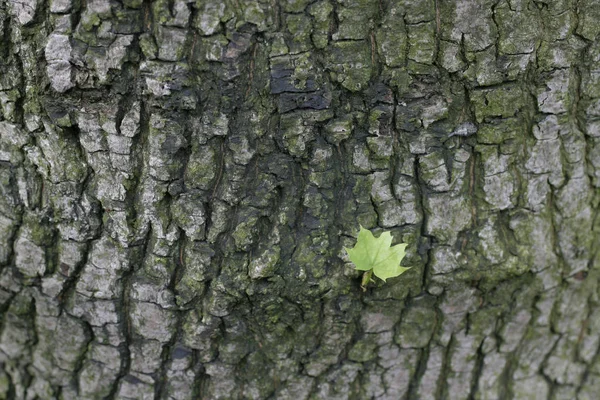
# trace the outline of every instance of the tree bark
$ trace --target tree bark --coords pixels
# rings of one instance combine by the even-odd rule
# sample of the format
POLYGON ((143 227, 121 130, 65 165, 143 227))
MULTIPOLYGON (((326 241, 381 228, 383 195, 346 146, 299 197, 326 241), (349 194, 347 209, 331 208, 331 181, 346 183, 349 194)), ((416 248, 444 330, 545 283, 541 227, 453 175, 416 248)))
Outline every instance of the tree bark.
POLYGON ((226 0, 0 0, 0 399, 596 399, 600 389, 599 219, 600 179, 600 4, 597 0, 557 1, 498 0, 226 0), (353 246, 360 225, 375 232, 392 231, 394 243, 407 242, 406 274, 361 289, 361 272, 354 270, 343 248, 353 246))

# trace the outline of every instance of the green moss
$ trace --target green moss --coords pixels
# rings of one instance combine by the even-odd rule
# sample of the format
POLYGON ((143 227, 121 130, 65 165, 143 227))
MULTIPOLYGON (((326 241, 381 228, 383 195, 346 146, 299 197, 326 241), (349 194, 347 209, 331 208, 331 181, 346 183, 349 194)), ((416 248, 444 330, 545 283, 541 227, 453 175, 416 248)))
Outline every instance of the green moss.
MULTIPOLYGON (((525 7, 516 11, 511 9, 507 2, 495 8, 494 15, 495 19, 499 26, 499 36, 498 46, 501 54, 518 54, 529 53, 535 50, 542 34, 545 31, 541 25, 540 14, 537 9, 533 8, 525 7)), ((568 12, 563 14, 568 16, 568 12)))
POLYGON ((256 224, 258 220, 258 216, 246 216, 243 221, 238 224, 231 235, 235 242, 237 248, 241 250, 245 250, 252 244, 255 231, 256 224))
POLYGON ((367 138, 367 146, 371 152, 371 156, 376 159, 388 161, 392 155, 394 151, 392 144, 392 136, 378 136, 376 137, 371 137, 367 138))
POLYGON ((23 291, 15 296, 13 300, 12 300, 10 304, 9 313, 19 316, 25 316, 30 315, 33 311, 33 298, 29 295, 27 291, 23 291))
POLYGON ((408 57, 413 61, 424 64, 432 64, 434 60, 436 47, 435 38, 435 22, 431 22, 429 23, 424 23, 416 25, 410 25, 408 31, 408 36, 409 46, 408 57))
POLYGON ((495 117, 500 117, 507 118, 515 116, 520 109, 525 106, 526 97, 518 86, 505 86, 500 88, 481 90, 476 90, 472 92, 471 97, 473 103, 475 107, 475 113, 478 122, 483 122, 486 118, 495 117))
MULTIPOLYGON (((74 182, 83 182, 83 181, 87 175, 88 169, 87 164, 82 161, 77 157, 75 155, 78 153, 71 153, 70 160, 65 160, 65 164, 63 166, 63 171, 60 171, 63 173, 66 180, 74 182)), ((53 171, 53 175, 59 172, 57 171, 53 171)))
POLYGON ((488 49, 475 53, 471 56, 471 54, 467 54, 467 58, 471 58, 475 59, 470 66, 464 73, 463 76, 480 86, 489 86, 502 83, 506 79, 505 75, 505 71, 499 70, 496 65, 496 51, 495 47, 491 47, 488 49))
POLYGON ((143 0, 124 0, 124 5, 129 8, 132 8, 137 9, 141 7, 143 3, 143 0))
POLYGON ((357 207, 355 218, 357 223, 364 227, 368 229, 374 228, 378 226, 378 216, 375 210, 371 204, 362 204, 357 207))
POLYGON ((409 60, 407 64, 407 69, 411 74, 416 75, 420 75, 437 76, 439 73, 437 66, 426 64, 419 63, 412 60, 409 60))
POLYGON ((401 322, 394 338, 395 341, 399 346, 407 348, 422 348, 427 347, 438 323, 438 318, 434 309, 421 307, 410 307, 403 313, 401 322))
POLYGON ((485 124, 481 124, 477 133, 477 139, 479 143, 488 144, 500 144, 507 140, 514 139, 519 131, 522 127, 522 122, 515 118, 508 118, 501 121, 494 121, 494 123, 485 124))
MULTIPOLYGON (((293 256, 293 262, 299 267, 311 275, 310 276, 316 279, 322 278, 326 272, 325 267, 326 259, 320 254, 328 249, 326 245, 318 244, 315 246, 312 238, 307 236, 303 238, 297 246, 293 256)), ((324 236, 322 239, 327 240, 324 236)))
MULTIPOLYGON (((311 0, 288 0, 282 3, 283 10, 290 13, 299 13, 305 10, 308 5, 313 1, 311 0)), ((311 10, 312 8, 314 6, 311 6, 311 10)))
POLYGON ((347 115, 336 119, 328 123, 325 127, 326 137, 329 143, 337 144, 346 139, 351 135, 353 128, 353 119, 351 115, 347 115))
MULTIPOLYGON (((309 49, 309 44, 310 36, 312 29, 311 25, 311 21, 309 17, 303 14, 292 14, 287 16, 286 21, 286 25, 288 30, 291 34, 291 40, 295 43, 290 43, 290 47, 296 47, 295 50, 297 51, 302 48, 303 49, 309 49)), ((303 55, 308 58, 309 52, 303 55)))
POLYGON ((250 260, 249 267, 249 275, 253 278, 266 278, 274 275, 277 263, 279 262, 281 249, 279 245, 270 243, 260 252, 257 255, 254 259, 250 260))
POLYGON ((314 76, 314 72, 312 70, 313 66, 313 62, 310 58, 309 53, 304 53, 296 57, 294 61, 294 71, 291 77, 294 83, 294 85, 297 89, 304 90, 306 87, 306 82, 308 78, 314 76))
POLYGON ((0 397, 4 398, 8 398, 9 396, 9 391, 11 388, 11 381, 9 377, 6 373, 2 372, 0 372, 0 397))
POLYGON ((260 32, 266 30, 266 18, 264 12, 257 1, 246 0, 244 10, 243 21, 239 21, 237 24, 238 27, 243 25, 244 22, 248 22, 253 24, 257 26, 260 32))
POLYGON ((155 22, 161 25, 166 25, 172 18, 170 9, 170 5, 168 0, 154 0, 152 3, 152 11, 155 22))
POLYGON ((204 282, 196 280, 189 274, 185 274, 176 285, 175 288, 176 295, 175 300, 178 306, 182 306, 188 304, 196 298, 202 298, 206 290, 206 286, 204 282))
POLYGON ((459 45, 455 43, 449 42, 442 39, 439 43, 440 64, 449 72, 456 72, 461 70, 465 68, 465 63, 462 57, 461 53, 461 49, 459 45))
POLYGON ((290 154, 297 157, 302 157, 306 156, 308 148, 308 143, 314 140, 315 135, 314 128, 304 121, 303 114, 296 113, 282 115, 280 119, 280 128, 282 132, 282 138, 285 145, 290 154))
POLYGON ((336 9, 337 16, 339 21, 338 30, 333 36, 334 40, 359 40, 367 38, 374 24, 375 17, 379 10, 378 3, 366 0, 355 0, 357 1, 347 2, 339 5, 336 9))
POLYGON ((375 359, 377 356, 377 344, 374 337, 370 335, 365 338, 356 342, 349 351, 348 355, 348 359, 358 362, 366 362, 375 359))
POLYGON ((35 85, 27 85, 26 90, 26 97, 27 99, 23 105, 23 110, 25 114, 40 115, 42 108, 38 100, 39 98, 39 87, 35 85))
MULTIPOLYGON (((473 313, 469 314, 469 332, 475 335, 479 335, 484 336, 495 330, 498 319, 500 318, 505 310, 501 307, 491 307, 490 306, 479 309, 473 313)), ((510 296, 504 300, 509 304, 511 300, 510 296)))
POLYGON ((209 146, 195 146, 189 159, 185 172, 184 177, 186 184, 190 187, 195 187, 207 190, 209 189, 213 180, 215 179, 217 171, 217 163, 215 151, 209 146))
POLYGON ((23 214, 23 220, 22 224, 27 227, 31 240, 37 245, 41 247, 51 247, 54 242, 54 232, 52 228, 49 224, 50 221, 39 214, 27 212, 23 214))
POLYGON ((155 42, 153 37, 149 34, 145 33, 140 36, 139 44, 143 54, 148 59, 155 59, 158 52, 158 48, 155 42))
POLYGON ((84 31, 88 31, 89 32, 93 30, 95 26, 96 27, 100 26, 101 22, 101 20, 98 14, 94 13, 90 14, 91 13, 85 13, 81 20, 80 25, 82 27, 84 31))
POLYGON ((273 38, 271 42, 270 53, 270 57, 274 57, 287 54, 289 53, 289 49, 285 41, 284 35, 281 33, 273 34, 273 38))
POLYGON ((372 72, 371 52, 367 41, 345 41, 343 42, 337 42, 330 47, 331 51, 329 59, 329 67, 333 74, 332 78, 338 81, 344 87, 349 90, 354 92, 362 90, 366 88, 372 72))
POLYGON ((376 30, 376 38, 378 54, 387 66, 395 68, 405 66, 408 44, 406 28, 403 17, 404 13, 399 10, 397 5, 391 4, 390 5, 390 12, 386 13, 381 27, 376 30))
POLYGON ((333 170, 330 170, 322 172, 310 172, 309 179, 311 183, 320 188, 328 188, 332 187, 332 183, 337 179, 337 173, 333 170))
MULTIPOLYGON (((402 68, 389 68, 385 67, 382 73, 382 78, 388 80, 391 87, 395 89, 397 93, 400 97, 404 96, 410 89, 413 79, 406 69, 402 68)), ((397 118, 396 121, 398 128, 403 122, 401 118, 397 118)))
POLYGON ((65 112, 59 116, 54 119, 54 121, 58 126, 63 127, 70 127, 72 126, 72 122, 69 113, 65 112))
POLYGON ((311 39, 316 48, 322 49, 326 47, 329 41, 330 17, 334 7, 327 1, 319 1, 312 4, 309 8, 309 13, 313 16, 314 20, 313 22, 311 39))
POLYGON ((165 257, 161 257, 153 255, 149 255, 145 260, 142 270, 145 277, 149 279, 154 280, 158 283, 161 282, 168 282, 171 278, 175 268, 175 264, 173 259, 165 257))

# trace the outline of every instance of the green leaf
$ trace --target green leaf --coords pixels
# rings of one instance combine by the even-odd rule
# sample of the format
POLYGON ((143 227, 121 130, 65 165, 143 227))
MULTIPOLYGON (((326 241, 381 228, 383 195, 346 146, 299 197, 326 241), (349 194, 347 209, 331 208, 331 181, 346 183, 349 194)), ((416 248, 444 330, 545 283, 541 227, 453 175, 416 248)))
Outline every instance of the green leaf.
POLYGON ((361 226, 356 245, 351 249, 345 248, 349 256, 350 260, 354 263, 357 270, 366 271, 373 270, 373 274, 384 281, 388 278, 399 276, 408 269, 399 265, 406 254, 405 249, 407 244, 399 244, 391 247, 392 237, 390 232, 384 232, 377 238, 368 230, 361 226))

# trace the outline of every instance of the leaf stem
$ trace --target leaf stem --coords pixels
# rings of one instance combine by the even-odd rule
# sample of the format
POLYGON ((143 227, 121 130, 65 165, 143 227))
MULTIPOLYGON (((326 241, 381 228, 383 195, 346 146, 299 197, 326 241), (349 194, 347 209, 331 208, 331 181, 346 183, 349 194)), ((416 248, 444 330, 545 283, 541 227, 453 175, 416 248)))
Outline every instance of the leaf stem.
POLYGON ((361 283, 361 289, 364 291, 362 292, 366 292, 367 288, 366 287, 371 280, 372 275, 373 273, 373 269, 369 269, 371 270, 366 271, 363 275, 361 283))

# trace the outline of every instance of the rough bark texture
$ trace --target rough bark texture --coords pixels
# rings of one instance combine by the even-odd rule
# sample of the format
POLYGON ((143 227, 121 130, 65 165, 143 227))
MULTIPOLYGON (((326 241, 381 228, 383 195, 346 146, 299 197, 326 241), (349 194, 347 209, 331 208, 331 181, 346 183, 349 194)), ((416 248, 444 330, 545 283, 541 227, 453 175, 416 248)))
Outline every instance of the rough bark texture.
POLYGON ((156 0, 0 0, 0 398, 30 399, 596 399, 600 390, 599 216, 600 184, 600 4, 598 0, 561 1, 415 0, 156 0), (408 242, 407 274, 360 291, 360 276, 349 263, 342 246, 352 246, 360 224, 376 231, 391 230, 397 242, 408 242))

